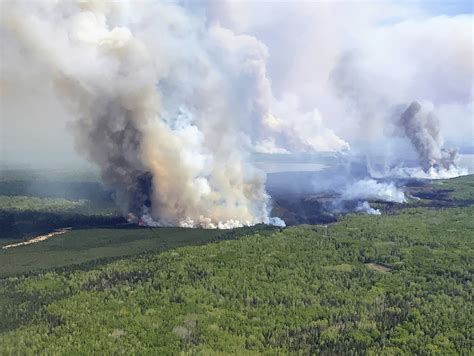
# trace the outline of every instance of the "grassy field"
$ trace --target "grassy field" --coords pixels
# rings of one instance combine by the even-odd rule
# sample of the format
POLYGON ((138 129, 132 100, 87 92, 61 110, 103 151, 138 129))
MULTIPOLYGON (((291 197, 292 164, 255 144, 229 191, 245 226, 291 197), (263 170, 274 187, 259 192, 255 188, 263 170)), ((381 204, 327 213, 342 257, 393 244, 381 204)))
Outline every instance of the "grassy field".
POLYGON ((279 230, 261 226, 227 231, 162 228, 157 229, 137 228, 74 230, 37 244, 0 251, 0 354, 217 354, 345 354, 392 355, 411 354, 468 355, 473 348, 473 333, 474 211, 468 187, 474 182, 473 176, 423 186, 423 206, 408 205, 379 216, 349 214, 336 223, 325 225, 303 225, 279 230), (444 205, 428 204, 431 193, 434 201, 449 201, 444 205))

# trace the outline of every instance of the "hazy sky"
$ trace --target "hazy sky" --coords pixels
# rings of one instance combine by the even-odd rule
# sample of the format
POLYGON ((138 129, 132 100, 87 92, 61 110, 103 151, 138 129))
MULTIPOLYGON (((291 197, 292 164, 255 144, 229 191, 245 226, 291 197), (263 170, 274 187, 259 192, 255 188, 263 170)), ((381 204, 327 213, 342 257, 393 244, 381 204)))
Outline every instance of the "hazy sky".
MULTIPOLYGON (((243 94, 236 97, 235 116, 241 121, 249 120, 249 126, 260 111, 243 111, 240 106, 251 96, 264 95, 266 103, 263 110, 269 110, 275 118, 262 124, 270 134, 254 144, 257 149, 279 152, 310 148, 319 151, 345 149, 359 141, 383 140, 388 116, 393 107, 415 100, 425 101, 432 105, 441 123, 442 133, 447 140, 467 144, 473 136, 473 5, 471 1, 400 1, 264 2, 181 1, 190 18, 204 19, 209 27, 217 25, 237 35, 246 35, 245 44, 234 45, 230 36, 219 33, 227 52, 206 54, 218 63, 217 55, 229 56, 246 46, 247 56, 258 50, 254 72, 262 70, 265 78, 247 77, 237 64, 227 65, 228 78, 243 94)), ((0 79, 0 159, 12 163, 36 165, 84 165, 86 161, 75 151, 75 138, 70 127, 76 117, 64 104, 53 83, 45 64, 29 55, 8 32, 1 16, 0 31, 1 44, 0 79)), ((142 17, 143 10, 128 4, 123 15, 137 35, 152 46, 153 39, 159 40, 159 25, 153 25, 153 14, 142 17)), ((179 45, 167 44, 166 50, 181 52, 179 45)), ((3 0, 1 12, 11 4, 3 0)), ((246 129, 251 138, 258 130, 246 129)), ((179 57, 175 53, 169 52, 169 58, 179 57)))

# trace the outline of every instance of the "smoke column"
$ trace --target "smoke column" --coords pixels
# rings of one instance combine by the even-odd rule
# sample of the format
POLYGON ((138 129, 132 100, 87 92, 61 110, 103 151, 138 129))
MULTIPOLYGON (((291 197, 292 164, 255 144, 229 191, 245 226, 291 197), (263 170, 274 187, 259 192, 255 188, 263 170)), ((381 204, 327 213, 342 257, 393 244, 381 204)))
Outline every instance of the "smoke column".
POLYGON ((44 80, 53 80, 56 93, 77 119, 71 124, 78 149, 99 167, 104 182, 115 189, 125 213, 131 213, 144 223, 156 225, 178 225, 187 227, 228 228, 259 223, 284 223, 275 218, 269 218, 269 197, 265 191, 265 176, 245 162, 246 151, 250 145, 245 130, 232 118, 233 110, 223 74, 213 65, 211 56, 197 49, 193 53, 185 51, 194 40, 199 43, 193 47, 212 48, 218 44, 199 19, 189 17, 184 8, 170 3, 157 4, 154 21, 166 27, 151 35, 160 35, 154 41, 162 46, 154 47, 148 42, 143 30, 148 19, 132 9, 121 10, 121 4, 90 1, 82 1, 77 3, 19 2, 3 9, 1 17, 1 30, 18 44, 29 60, 41 62, 44 70, 44 80), (138 26, 135 16, 141 18, 138 26), (162 53, 173 48, 174 52, 162 53), (135 36, 134 31, 144 36, 135 36))
MULTIPOLYGON (((409 176, 448 178, 463 173, 454 164, 455 152, 442 149, 441 126, 446 140, 471 143, 473 110, 472 81, 472 15, 434 16, 404 4, 355 4, 332 2, 265 2, 187 1, 119 2, 86 0, 68 1, 18 1, 0 2, 0 19, 2 116, 6 118, 5 130, 18 128, 16 119, 30 131, 68 121, 77 149, 100 169, 104 182, 115 189, 124 212, 147 224, 216 227, 230 227, 272 221, 269 215, 270 198, 265 192, 265 176, 248 163, 251 152, 287 154, 303 152, 361 152, 373 162, 372 177, 409 176), (407 103, 415 97, 431 102, 442 120, 439 127, 435 116, 415 106, 395 119, 397 130, 411 143, 398 147, 400 140, 386 134, 387 125, 393 125, 392 113, 399 103, 407 103), (414 153, 411 145, 416 149, 422 168, 405 167, 406 157, 414 153), (29 103, 45 107, 44 112, 34 109, 29 103)), ((8 155, 27 156, 28 135, 8 134, 3 145, 8 155)))
POLYGON ((422 107, 419 103, 415 101, 410 104, 400 117, 398 124, 403 128, 404 133, 411 143, 417 152, 422 169, 426 172, 433 170, 448 170, 456 167, 455 160, 457 154, 455 150, 442 148, 443 142, 440 132, 439 121, 433 113, 422 107))

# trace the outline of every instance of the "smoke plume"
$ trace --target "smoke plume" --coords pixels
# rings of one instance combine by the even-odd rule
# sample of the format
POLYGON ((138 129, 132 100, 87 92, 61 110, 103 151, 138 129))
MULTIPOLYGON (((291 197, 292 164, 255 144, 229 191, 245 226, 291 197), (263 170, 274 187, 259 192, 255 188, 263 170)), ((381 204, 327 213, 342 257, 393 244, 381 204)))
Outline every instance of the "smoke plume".
MULTIPOLYGON (((53 143, 74 141, 77 149, 100 169, 104 182, 114 188, 125 213, 147 225, 230 227, 260 223, 280 223, 269 216, 271 201, 265 190, 265 175, 249 163, 252 152, 285 154, 290 159, 292 153, 343 152, 342 156, 367 159, 369 174, 356 177, 350 171, 337 191, 352 194, 346 188, 358 180, 395 175, 435 178, 455 176, 463 172, 455 165, 455 152, 443 148, 441 130, 448 141, 472 144, 473 74, 472 15, 437 16, 426 10, 422 2, 416 3, 282 2, 178 1, 116 2, 93 0, 61 1, 18 1, 0 2, 0 75, 2 130, 2 152, 35 162, 33 152, 51 141, 47 156, 55 156, 53 143), (433 104, 440 121, 423 106, 413 104, 394 121, 391 114, 400 103, 409 103, 415 97, 433 104), (37 137, 52 132, 55 139, 43 139, 36 147, 28 138, 33 132, 37 137), (386 134, 387 126, 395 124, 399 134, 386 134), (414 152, 418 155, 419 167, 410 167, 414 152), (63 129, 67 122, 73 140, 63 129)), ((365 200, 386 188, 373 183, 354 199, 365 200)), ((330 177, 328 185, 342 179, 330 177)), ((352 186, 354 192, 364 187, 352 186)))
POLYGON ((402 203, 406 201, 404 193, 400 190, 392 183, 377 182, 376 180, 366 178, 362 180, 357 181, 347 186, 346 187, 341 195, 346 199, 361 199, 378 200, 392 202, 402 203))
POLYGON ((356 208, 356 211, 366 213, 370 215, 381 215, 381 213, 379 209, 375 209, 371 207, 369 203, 366 201, 359 203, 356 208))
MULTIPOLYGON (((235 76, 239 75, 232 58, 224 57, 221 68, 213 62, 219 52, 224 53, 230 49, 223 44, 236 46, 235 52, 245 60, 259 44, 216 27, 208 28, 199 17, 190 15, 185 8, 171 3, 160 3, 149 9, 154 18, 138 6, 133 10, 119 4, 95 1, 73 2, 19 2, 3 8, 1 17, 2 33, 22 51, 28 61, 41 63, 42 73, 41 80, 53 82, 55 93, 74 115, 73 129, 77 148, 99 167, 103 181, 114 188, 125 213, 145 224, 178 225, 187 227, 228 228, 259 223, 283 223, 269 217, 269 197, 265 191, 263 173, 246 163, 246 153, 252 142, 248 126, 238 120, 259 106, 249 98, 241 111, 235 110, 234 94, 226 76, 228 70, 235 76), (146 28, 152 20, 158 24, 156 31, 146 28), (227 36, 228 42, 222 42, 222 36, 227 36)), ((241 70, 248 68, 252 77, 252 62, 241 70)), ((256 112, 257 120, 264 114, 256 112)))
POLYGON ((439 122, 434 113, 423 108, 419 103, 415 101, 410 104, 400 117, 398 124, 402 127, 405 134, 415 149, 418 155, 419 161, 423 170, 427 172, 431 169, 439 170, 441 169, 448 170, 452 167, 455 167, 455 158, 457 153, 455 150, 442 148, 443 142, 440 132, 439 122))

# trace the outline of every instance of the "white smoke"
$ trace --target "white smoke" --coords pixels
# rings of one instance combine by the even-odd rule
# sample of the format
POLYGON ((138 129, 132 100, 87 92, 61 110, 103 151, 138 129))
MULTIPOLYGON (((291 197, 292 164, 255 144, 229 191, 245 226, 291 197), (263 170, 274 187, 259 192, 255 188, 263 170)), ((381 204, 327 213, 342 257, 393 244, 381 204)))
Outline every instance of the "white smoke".
POLYGON ((474 79, 474 54, 472 38, 472 16, 462 15, 452 17, 444 16, 430 18, 424 17, 399 21, 394 24, 375 29, 368 42, 366 37, 351 50, 346 50, 333 70, 331 81, 346 110, 351 113, 351 126, 358 122, 361 128, 352 130, 357 135, 377 138, 379 142, 363 149, 370 160, 378 165, 378 169, 371 175, 375 177, 405 177, 434 179, 454 177, 467 174, 467 170, 458 166, 457 150, 443 146, 446 133, 451 141, 471 145, 474 125, 472 110, 474 79), (418 162, 415 168, 409 158, 414 153, 418 162), (401 136, 412 146, 401 143, 401 136), (420 102, 413 102, 413 98, 421 98, 420 102))
POLYGON ((232 86, 234 100, 233 113, 239 121, 241 129, 249 136, 254 150, 258 152, 273 153, 300 152, 329 151, 338 151, 348 149, 350 145, 327 127, 321 115, 317 109, 312 109, 308 111, 301 110, 298 96, 290 93, 284 93, 278 99, 273 93, 270 79, 267 74, 268 48, 255 37, 241 34, 237 35, 233 32, 218 25, 213 25, 210 29, 213 40, 217 43, 217 47, 213 47, 214 57, 220 60, 219 65, 227 68, 226 72, 231 73, 229 82, 232 86))
POLYGON ((371 215, 381 215, 381 213, 379 209, 375 209, 371 207, 369 203, 366 201, 359 203, 356 208, 356 211, 365 213, 371 215))
POLYGON ((448 179, 457 177, 469 174, 468 170, 465 168, 454 166, 452 166, 448 169, 440 169, 432 167, 426 171, 419 167, 401 167, 397 166, 381 171, 371 170, 371 177, 380 179, 389 177, 392 178, 406 178, 429 179, 448 179))
POLYGON ((321 113, 316 109, 306 112, 301 111, 298 97, 295 94, 284 94, 281 101, 273 99, 272 113, 268 112, 264 120, 265 127, 270 131, 271 135, 279 140, 284 147, 290 147, 293 151, 304 152, 327 151, 331 152, 349 150, 349 144, 338 136, 324 124, 321 113))
POLYGON ((291 152, 286 149, 277 146, 275 140, 276 139, 271 138, 263 140, 255 145, 255 151, 259 153, 272 154, 291 154, 289 153, 291 152))
MULTIPOLYGON (((472 34, 472 15, 431 16, 416 4, 386 2, 365 4, 346 2, 232 2, 198 1, 115 2, 114 1, 21 1, 0 3, 2 128, 16 128, 16 116, 28 116, 22 126, 36 127, 64 126, 60 119, 74 117, 71 126, 78 149, 101 169, 104 181, 116 189, 125 212, 133 212, 144 224, 222 227, 271 222, 264 175, 248 163, 247 152, 280 153, 327 151, 344 151, 363 142, 370 146, 366 153, 379 163, 393 157, 374 157, 389 150, 398 162, 407 153, 395 146, 395 137, 385 134, 394 108, 417 99, 432 103, 440 121, 439 130, 448 139, 472 142, 474 70, 472 34), (36 105, 28 112, 30 102, 36 105)), ((459 175, 464 171, 455 165, 440 169, 429 164, 421 168, 387 165, 381 175, 443 177, 459 175)), ((12 153, 17 135, 9 134, 2 144, 12 153)), ((437 143, 435 152, 442 152, 441 135, 431 135, 437 143)), ((23 138, 21 155, 28 156, 23 138)))
POLYGON ((394 1, 365 2, 335 1, 282 2, 278 1, 245 2, 222 1, 212 5, 210 11, 214 19, 236 32, 250 34, 266 44, 269 54, 268 71, 276 97, 280 98, 286 93, 291 92, 298 96, 303 112, 317 107, 327 126, 333 129, 335 134, 352 143, 357 140, 380 139, 393 106, 415 100, 424 100, 432 102, 441 120, 441 129, 447 139, 472 141, 473 129, 473 97, 474 47, 472 39, 472 7, 469 14, 455 15, 443 12, 458 7, 453 4, 437 3, 435 12, 430 9, 432 2, 394 1))
POLYGON ((356 182, 347 186, 342 194, 344 198, 349 199, 377 200, 401 203, 406 202, 406 200, 404 192, 398 188, 392 183, 378 182, 376 180, 367 178, 356 182))
MULTIPOLYGON (((18 2, 3 8, 1 19, 2 33, 24 51, 27 61, 41 62, 43 67, 42 80, 54 83, 55 93, 76 117, 73 125, 78 149, 100 168, 103 180, 117 190, 124 209, 141 217, 141 222, 148 225, 179 225, 188 227, 225 228, 271 222, 268 211, 269 198, 264 189, 264 175, 246 163, 245 152, 251 146, 250 127, 239 120, 261 107, 250 95, 240 98, 227 75, 238 77, 250 68, 250 81, 254 80, 252 56, 259 45, 257 41, 233 34, 216 26, 207 27, 202 19, 189 13, 185 8, 171 3, 158 3, 154 6, 130 8, 125 4, 93 1, 74 2, 18 2), (245 61, 243 65, 230 55, 224 44, 232 44, 236 56, 245 61), (151 21, 158 26, 149 28, 151 21), (234 110, 239 104, 243 110, 234 110), (222 66, 214 63, 220 59, 222 66), (219 59, 219 52, 226 54, 219 59)), ((253 117, 261 120, 263 114, 257 111, 253 117)))
POLYGON ((281 227, 285 227, 286 225, 286 224, 281 218, 277 217, 271 217, 269 221, 269 224, 274 226, 281 227))

